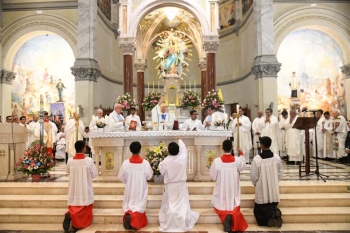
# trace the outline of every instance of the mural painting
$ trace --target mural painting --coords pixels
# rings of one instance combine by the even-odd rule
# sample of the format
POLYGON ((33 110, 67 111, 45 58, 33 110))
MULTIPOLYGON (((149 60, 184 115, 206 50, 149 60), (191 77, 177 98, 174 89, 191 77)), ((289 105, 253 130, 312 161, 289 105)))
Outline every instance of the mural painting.
POLYGON ((235 16, 235 11, 234 2, 235 1, 231 0, 219 5, 219 21, 220 29, 224 29, 234 25, 236 21, 235 16))
POLYGON ((97 4, 100 9, 108 20, 111 20, 111 0, 97 0, 97 4))

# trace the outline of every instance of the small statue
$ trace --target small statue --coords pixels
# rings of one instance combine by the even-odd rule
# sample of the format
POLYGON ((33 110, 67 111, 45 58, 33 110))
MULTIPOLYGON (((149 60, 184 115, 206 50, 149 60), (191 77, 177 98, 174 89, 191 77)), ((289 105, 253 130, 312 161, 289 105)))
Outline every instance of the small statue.
POLYGON ((296 72, 293 72, 292 75, 291 82, 289 84, 291 88, 291 97, 298 97, 297 91, 298 87, 298 81, 296 76, 296 72))

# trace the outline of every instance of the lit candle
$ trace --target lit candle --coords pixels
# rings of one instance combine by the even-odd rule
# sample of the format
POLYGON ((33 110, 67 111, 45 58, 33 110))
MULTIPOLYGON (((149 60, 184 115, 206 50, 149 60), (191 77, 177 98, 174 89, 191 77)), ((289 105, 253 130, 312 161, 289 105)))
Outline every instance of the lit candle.
POLYGON ((239 112, 239 105, 237 104, 236 109, 237 115, 239 112))

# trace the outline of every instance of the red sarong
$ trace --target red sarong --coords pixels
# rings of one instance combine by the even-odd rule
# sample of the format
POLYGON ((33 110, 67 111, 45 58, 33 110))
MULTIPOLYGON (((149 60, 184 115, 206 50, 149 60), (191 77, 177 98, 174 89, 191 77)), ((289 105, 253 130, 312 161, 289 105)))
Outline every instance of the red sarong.
POLYGON ((220 219, 223 224, 227 215, 230 214, 232 215, 232 221, 231 230, 234 231, 243 231, 247 229, 248 225, 240 211, 240 206, 236 206, 233 211, 219 210, 215 208, 214 208, 220 219))
POLYGON ((129 210, 129 211, 126 212, 123 217, 123 222, 125 221, 126 215, 127 214, 129 214, 131 218, 130 225, 136 229, 138 230, 143 227, 147 226, 148 222, 146 214, 146 212, 142 213, 137 212, 133 212, 129 210))
POLYGON ((92 222, 93 216, 92 209, 93 211, 93 204, 86 206, 68 206, 68 210, 70 214, 71 220, 71 224, 74 228, 81 229, 88 227, 92 222))

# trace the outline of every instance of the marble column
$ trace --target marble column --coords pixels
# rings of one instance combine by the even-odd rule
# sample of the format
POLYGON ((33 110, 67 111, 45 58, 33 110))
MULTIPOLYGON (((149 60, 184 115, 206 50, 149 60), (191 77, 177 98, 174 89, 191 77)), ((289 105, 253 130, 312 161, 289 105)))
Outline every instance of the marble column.
MULTIPOLYGON (((344 74, 345 78, 344 82, 345 80, 344 87, 345 85, 345 90, 350 90, 350 64, 348 64, 340 67, 341 71, 344 74)), ((350 100, 350 93, 346 91, 345 94, 346 95, 345 98, 346 100, 344 101, 348 104, 346 115, 349 120, 350 114, 350 106, 349 108, 350 100)))
POLYGON ((124 94, 128 92, 132 97, 133 95, 133 56, 135 49, 135 43, 123 43, 119 45, 121 47, 123 54, 123 82, 124 94))
MULTIPOLYGON (((205 57, 203 58, 199 58, 199 65, 198 65, 201 71, 201 101, 202 103, 207 94, 208 90, 207 85, 206 70, 207 66, 206 62, 206 58, 205 57)), ((206 110, 202 110, 202 120, 204 120, 207 114, 207 112, 206 110)))
POLYGON ((137 73, 137 104, 139 107, 138 112, 141 122, 145 120, 145 117, 144 110, 142 107, 142 102, 144 98, 145 91, 144 72, 147 67, 147 60, 143 59, 135 59, 134 61, 134 65, 136 69, 137 73))
POLYGON ((207 80, 206 85, 207 91, 211 91, 212 89, 216 90, 216 65, 215 56, 217 49, 219 45, 219 39, 217 38, 214 39, 212 35, 208 41, 204 40, 203 46, 206 53, 206 78, 207 80))
POLYGON ((100 69, 97 60, 97 0, 78 0, 78 26, 77 57, 73 67, 71 67, 72 73, 75 77, 75 107, 80 107, 81 111, 81 119, 86 126, 90 123, 91 117, 94 113, 94 106, 98 106, 96 99, 97 94, 96 89, 97 79, 100 75, 100 69))
POLYGON ((277 60, 277 58, 274 53, 274 40, 273 17, 273 0, 261 0, 259 1, 254 1, 254 12, 255 34, 255 52, 256 56, 252 68, 252 74, 255 75, 256 81, 256 86, 258 91, 257 100, 259 109, 264 110, 272 103, 273 105, 273 109, 275 116, 277 113, 277 73, 279 72, 281 65, 277 60))
POLYGON ((2 122, 5 122, 7 116, 12 114, 11 107, 11 98, 12 86, 12 82, 16 77, 16 73, 6 70, 0 70, 0 116, 2 116, 2 122))

